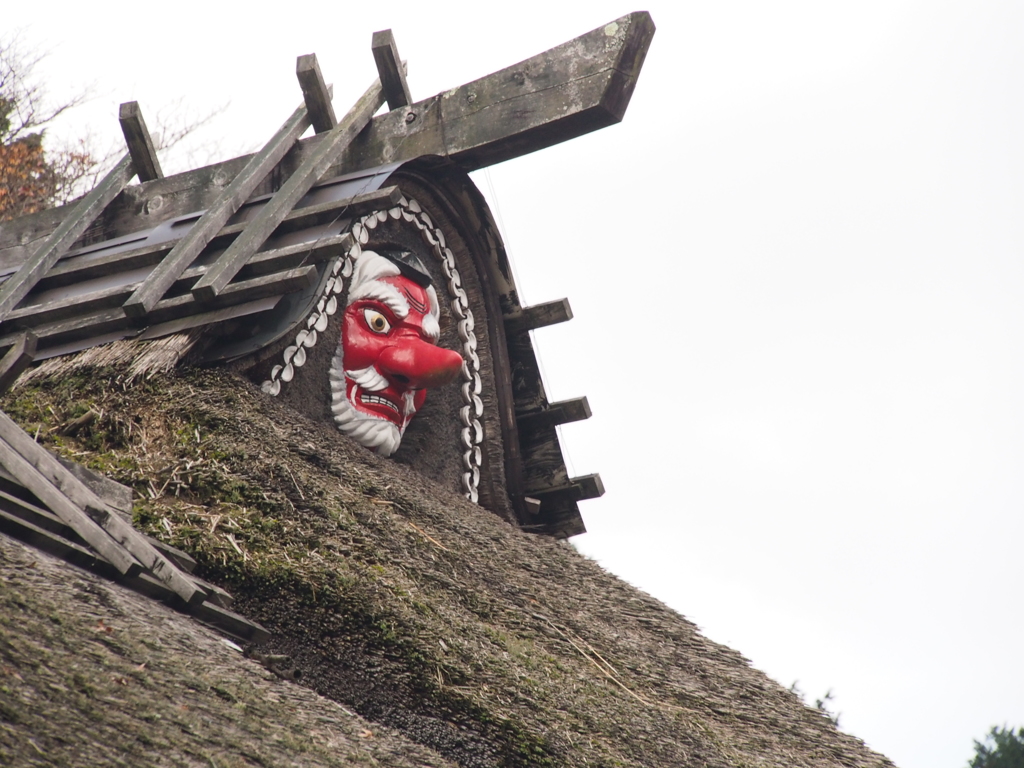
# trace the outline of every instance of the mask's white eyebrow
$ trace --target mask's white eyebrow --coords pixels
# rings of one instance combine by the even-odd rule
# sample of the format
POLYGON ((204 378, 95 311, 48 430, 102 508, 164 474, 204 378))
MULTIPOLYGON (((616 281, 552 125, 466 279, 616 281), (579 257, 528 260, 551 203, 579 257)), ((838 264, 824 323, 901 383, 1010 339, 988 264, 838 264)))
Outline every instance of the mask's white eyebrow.
POLYGON ((356 301, 364 299, 371 299, 379 301, 387 306, 397 318, 404 318, 409 315, 410 308, 409 303, 399 290, 390 284, 375 280, 365 282, 354 289, 348 296, 347 305, 350 305, 356 301))

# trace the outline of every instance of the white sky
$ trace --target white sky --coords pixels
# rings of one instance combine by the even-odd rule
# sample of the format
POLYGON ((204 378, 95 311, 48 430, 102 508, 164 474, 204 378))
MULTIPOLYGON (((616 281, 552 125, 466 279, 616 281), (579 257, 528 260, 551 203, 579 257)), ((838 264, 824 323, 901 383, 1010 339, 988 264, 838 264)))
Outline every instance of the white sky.
MULTIPOLYGON (((590 533, 575 540, 580 549, 698 623, 711 638, 735 647, 785 686, 796 680, 812 699, 833 688, 842 725, 905 768, 964 768, 977 738, 995 724, 1024 725, 1021 593, 1024 531, 1024 258, 1024 4, 1008 2, 761 2, 657 3, 648 6, 659 29, 624 124, 475 175, 498 213, 529 303, 569 296, 577 318, 536 334, 552 399, 588 395, 595 418, 563 428, 563 443, 577 475, 600 470, 608 493, 581 506, 590 533)), ((597 0, 578 11, 553 3, 326 3, 313 0, 292 6, 177 2, 149 15, 138 2, 15 4, 3 9, 3 30, 22 28, 24 43, 52 51, 42 69, 56 98, 92 82, 97 98, 53 130, 65 135, 85 129, 116 140, 116 104, 137 98, 149 118, 180 98, 197 113, 231 101, 204 139, 220 138, 224 158, 262 145, 299 101, 294 57, 315 50, 342 112, 376 76, 368 46, 373 30, 393 27, 417 99, 522 60, 635 9, 597 0)), ((164 165, 182 171, 183 156, 164 165)))

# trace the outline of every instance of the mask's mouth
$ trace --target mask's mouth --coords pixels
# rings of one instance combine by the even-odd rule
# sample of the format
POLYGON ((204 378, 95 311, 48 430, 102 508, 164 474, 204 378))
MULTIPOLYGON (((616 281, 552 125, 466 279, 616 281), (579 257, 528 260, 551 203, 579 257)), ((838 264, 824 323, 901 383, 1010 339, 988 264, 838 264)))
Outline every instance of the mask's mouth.
POLYGON ((397 422, 401 417, 401 410, 398 404, 385 397, 359 390, 357 395, 358 403, 372 410, 372 406, 381 406, 387 408, 394 413, 394 418, 390 419, 397 422))

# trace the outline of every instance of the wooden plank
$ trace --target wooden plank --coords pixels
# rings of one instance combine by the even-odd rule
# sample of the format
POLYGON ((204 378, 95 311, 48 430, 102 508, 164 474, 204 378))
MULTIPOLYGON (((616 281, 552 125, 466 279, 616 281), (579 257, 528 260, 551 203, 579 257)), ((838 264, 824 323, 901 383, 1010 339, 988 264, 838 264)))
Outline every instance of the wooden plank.
POLYGON ((112 508, 130 520, 133 512, 133 494, 132 489, 86 467, 63 457, 54 454, 54 458, 112 508))
POLYGON ((636 12, 499 72, 375 118, 365 138, 353 144, 338 161, 350 171, 390 162, 398 162, 425 155, 450 157, 466 171, 475 170, 536 151, 619 122, 625 114, 655 29, 648 12, 636 12))
POLYGON ((145 182, 158 179, 163 177, 156 150, 145 122, 138 102, 133 101, 120 104, 119 112, 119 121, 132 161, 135 172, 141 182, 145 182))
POLYGON ((0 360, 0 393, 5 392, 25 369, 33 362, 36 352, 38 338, 29 330, 20 334, 17 341, 0 360))
POLYGON ((142 571, 142 566, 135 557, 116 541, 81 509, 69 500, 36 466, 40 452, 44 454, 46 450, 34 443, 35 450, 29 459, 7 441, 6 434, 13 429, 21 431, 19 427, 4 414, 0 412, 0 432, 6 433, 0 437, 0 463, 59 518, 79 535, 87 544, 125 576, 136 575, 142 571))
POLYGON ((572 498, 549 496, 544 499, 542 509, 533 524, 523 527, 528 530, 557 538, 566 538, 587 532, 576 501, 572 498))
MULTIPOLYGON (((373 119, 369 129, 342 153, 333 167, 337 173, 351 173, 426 155, 439 155, 451 158, 465 170, 473 170, 526 154, 618 122, 624 115, 655 28, 647 12, 634 13, 523 62, 473 82, 413 104, 410 108, 386 113, 373 119), (405 122, 409 113, 415 114, 411 122, 405 122)), ((163 218, 209 208, 218 189, 217 180, 233 178, 250 158, 241 157, 150 183, 114 204, 110 217, 114 237, 153 226, 146 206, 159 195, 163 218)), ((23 260, 26 244, 46 236, 65 212, 61 208, 28 216, 0 227, 0 267, 23 260)), ((293 154, 282 160, 281 173, 287 173, 317 149, 321 136, 299 141, 293 154)))
MULTIPOLYGON (((192 316, 203 315, 204 321, 197 324, 216 321, 214 317, 205 313, 208 309, 228 308, 266 298, 304 290, 317 280, 317 267, 310 265, 232 283, 214 301, 204 305, 198 304, 190 293, 162 300, 148 316, 149 322, 155 325, 192 316)), ((133 320, 128 318, 120 306, 85 315, 77 316, 59 322, 34 326, 33 330, 47 348, 58 344, 113 332, 133 327, 133 320)), ((0 337, 0 349, 6 349, 17 341, 18 334, 0 337)))
MULTIPOLYGON (((88 259, 72 258, 58 264, 39 282, 40 290, 68 285, 109 274, 159 263, 175 245, 176 240, 88 259)), ((395 186, 388 186, 372 192, 365 193, 346 199, 295 209, 286 216, 274 234, 280 235, 337 221, 341 216, 352 217, 397 205, 402 196, 401 190, 395 186)), ((245 222, 224 227, 210 242, 209 248, 225 248, 245 229, 245 222)), ((259 258, 259 252, 253 259, 259 258)))
MULTIPOLYGON (((145 281, 139 281, 74 296, 55 299, 49 302, 21 307, 10 315, 7 321, 0 326, 6 330, 8 324, 31 328, 103 310, 121 306, 128 297, 135 295, 145 281)), ((345 253, 351 242, 351 235, 346 233, 313 242, 301 243, 258 253, 250 261, 238 276, 243 279, 280 272, 296 265, 318 264, 345 253)), ((205 265, 188 268, 171 284, 170 289, 177 291, 189 289, 208 270, 205 265)))
MULTIPOLYGON (((162 302, 157 309, 169 314, 182 315, 180 308, 187 307, 189 315, 201 307, 208 308, 225 307, 240 303, 302 290, 315 284, 318 277, 317 266, 309 265, 282 272, 258 276, 247 280, 231 283, 210 301, 200 305, 195 298, 194 293, 168 299, 162 302)), ((162 318, 161 311, 154 311, 154 317, 162 318)))
POLYGON ((38 283, 37 290, 41 291, 73 284, 114 273, 152 266, 159 263, 170 252, 176 241, 152 244, 99 256, 72 256, 57 263, 38 283))
MULTIPOLYGON (((108 508, 105 502, 39 445, 5 414, 0 413, 0 449, 6 450, 4 464, 22 483, 101 554, 109 559, 107 552, 98 548, 97 543, 102 544, 106 550, 115 551, 111 544, 128 553, 190 605, 197 605, 205 599, 205 593, 152 546, 141 533, 108 508), (50 501, 58 496, 76 513, 84 512, 105 533, 101 541, 91 526, 83 533, 80 514, 71 515, 69 520, 50 501), (16 471, 7 460, 11 453, 29 465, 34 472, 27 472, 27 477, 46 492, 45 484, 58 492, 45 498, 16 471), (44 483, 39 483, 36 475, 41 476, 44 483)), ((111 562, 124 573, 119 562, 111 562)))
POLYGON ((48 510, 4 491, 0 491, 0 503, 7 512, 34 525, 59 535, 71 541, 78 543, 83 543, 75 531, 48 510))
POLYGON ((255 188, 280 161, 311 123, 305 104, 297 108, 259 153, 253 156, 242 171, 232 180, 214 206, 205 212, 200 219, 171 250, 123 306, 129 317, 144 317, 156 305, 178 278, 218 233, 228 220, 250 196, 255 188))
POLYGON ((576 501, 598 498, 604 494, 605 490, 599 474, 595 473, 588 475, 571 478, 568 484, 554 487, 533 489, 529 491, 530 495, 541 499, 543 507, 546 497, 552 496, 565 495, 576 501))
POLYGON ((383 102, 379 79, 366 92, 331 132, 325 134, 313 152, 291 176, 274 196, 248 224, 242 233, 210 268, 191 290, 198 301, 209 302, 224 290, 233 277, 274 231, 287 215, 323 174, 345 148, 366 125, 383 102))
POLYGON ((569 479, 557 434, 553 427, 533 433, 519 432, 522 455, 522 480, 525 495, 536 496, 534 492, 568 484, 569 479))
POLYGON ((207 623, 245 642, 261 644, 268 640, 271 636, 270 632, 260 625, 238 614, 210 602, 206 602, 190 613, 197 619, 207 623))
POLYGON ((407 83, 405 69, 399 56, 396 43, 391 29, 378 31, 373 34, 371 46, 383 91, 384 96, 390 110, 394 110, 412 104, 411 92, 407 83))
POLYGON ((582 420, 589 419, 592 414, 587 397, 577 398, 551 403, 546 410, 529 413, 517 413, 516 418, 518 426, 521 431, 533 431, 582 420))
POLYGON ((337 124, 337 119, 335 115, 331 98, 331 93, 323 78, 315 53, 298 56, 296 66, 296 73, 312 125, 316 133, 324 133, 333 129, 337 124))
POLYGON ((564 298, 558 300, 523 308, 521 313, 504 317, 504 322, 506 335, 512 335, 572 320, 573 314, 568 299, 564 298))
POLYGON ((138 340, 145 340, 154 339, 198 327, 220 323, 229 320, 270 310, 275 307, 282 297, 278 296, 243 303, 220 309, 189 315, 150 326, 137 336, 138 340))
POLYGON ((4 319, 35 286, 40 279, 67 251, 116 195, 122 191, 134 174, 131 156, 127 153, 97 186, 68 212, 67 216, 39 248, 19 269, 15 274, 0 286, 0 320, 4 319))
POLYGON ((0 531, 36 548, 83 568, 101 573, 110 577, 121 577, 116 569, 94 552, 81 545, 69 540, 47 528, 42 527, 11 512, 5 499, 0 498, 0 531))

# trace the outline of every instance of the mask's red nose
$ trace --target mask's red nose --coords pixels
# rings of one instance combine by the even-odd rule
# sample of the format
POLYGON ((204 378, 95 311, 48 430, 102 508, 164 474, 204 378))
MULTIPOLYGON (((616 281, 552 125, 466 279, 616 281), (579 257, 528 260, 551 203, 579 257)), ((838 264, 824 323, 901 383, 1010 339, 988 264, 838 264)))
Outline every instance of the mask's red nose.
POLYGON ((378 368, 385 377, 398 379, 416 389, 426 389, 443 385, 455 378, 462 366, 462 358, 457 352, 430 344, 414 336, 396 338, 393 343, 382 352, 378 360, 378 368))

